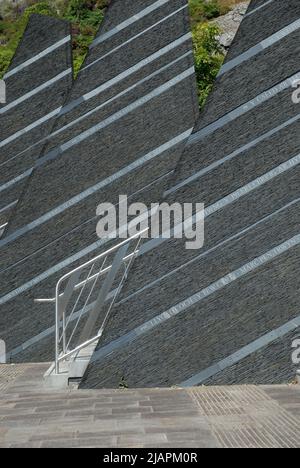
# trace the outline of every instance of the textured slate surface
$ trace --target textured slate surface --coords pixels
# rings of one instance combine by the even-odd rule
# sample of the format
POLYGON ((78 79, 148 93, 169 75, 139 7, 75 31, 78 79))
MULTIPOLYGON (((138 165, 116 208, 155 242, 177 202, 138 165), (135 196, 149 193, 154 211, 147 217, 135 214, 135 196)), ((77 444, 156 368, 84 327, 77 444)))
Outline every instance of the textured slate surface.
MULTIPOLYGON (((165 386, 182 383, 208 369, 215 369, 217 383, 274 383, 285 382, 292 377, 289 348, 290 344, 289 327, 296 329, 299 325, 299 201, 299 107, 291 102, 292 86, 281 83, 299 71, 299 29, 283 37, 275 44, 259 52, 253 57, 220 76, 180 160, 165 199, 174 202, 204 202, 206 207, 205 244, 201 251, 186 251, 182 241, 161 242, 158 246, 150 242, 143 247, 145 253, 137 261, 86 373, 82 388, 108 387, 115 386, 120 375, 124 376, 130 386, 165 386), (202 137, 194 138, 200 130, 235 109, 241 111, 219 128, 202 137), (238 359, 235 372, 232 366, 220 373, 218 367, 231 360, 238 359), (242 358, 248 348, 251 356, 242 358), (283 59, 273 65, 281 53, 283 59), (276 339, 278 333, 283 335, 281 339, 276 339), (263 98, 255 99, 262 93, 263 98), (276 373, 273 364, 276 360, 276 373)), ((231 52, 233 58, 244 50, 249 32, 249 47, 253 47, 253 40, 256 24, 258 40, 267 37, 269 30, 261 29, 267 9, 275 6, 271 3, 245 17, 231 52)), ((270 34, 299 18, 286 16, 279 9, 273 10, 270 34)), ((288 11, 294 11, 292 1, 284 4, 288 11)), ((250 6, 250 10, 262 3, 254 2, 250 6)))
POLYGON ((271 384, 275 380, 289 383, 295 380, 295 375, 298 368, 292 363, 291 356, 291 345, 294 339, 300 335, 293 332, 282 338, 277 340, 271 344, 245 358, 239 363, 228 368, 211 378, 205 381, 205 385, 217 385, 221 382, 229 385, 238 379, 241 384, 245 384, 250 380, 255 380, 267 385, 271 384), (258 369, 254 376, 252 375, 254 367, 258 369))
POLYGON ((54 116, 38 124, 36 123, 62 105, 72 84, 72 68, 70 27, 67 22, 44 16, 33 14, 30 18, 23 37, 7 72, 4 77, 6 85, 7 97, 7 103, 1 106, 0 120, 1 130, 0 163, 0 211, 0 226, 7 221, 14 205, 26 185, 29 174, 14 183, 11 182, 31 169, 39 155, 41 147, 37 143, 48 135, 54 123, 54 116), (49 83, 50 79, 55 81, 49 83))
POLYGON ((19 346, 53 326, 54 322, 52 306, 41 306, 33 303, 33 298, 53 296, 55 284, 63 274, 100 252, 101 243, 97 244, 95 211, 98 204, 103 201, 117 202, 119 194, 127 193, 134 201, 159 200, 167 186, 170 174, 174 169, 198 114, 198 109, 187 5, 187 0, 163 1, 121 1, 112 3, 84 65, 45 145, 26 189, 16 208, 14 217, 1 244, 1 308, 0 327, 9 351, 15 350, 13 359, 22 360, 50 359, 54 354, 46 339, 40 350, 40 338, 22 354, 19 346), (121 23, 150 6, 156 9, 137 20, 135 16, 130 27, 120 28, 121 23), (36 227, 19 236, 18 230, 37 220, 36 227), (40 218, 58 207, 60 211, 45 222, 40 218), (102 128, 88 135, 84 132, 103 122, 102 128), (68 202, 79 195, 75 203, 68 202), (80 141, 72 142, 75 137, 80 137, 80 141), (85 253, 85 248, 91 249, 89 254, 85 253), (111 37, 104 36, 108 31, 111 37), (124 176, 118 173, 124 170, 124 176))
MULTIPOLYGON (((236 57, 269 36, 284 28, 299 18, 300 10, 300 6, 298 0, 290 0, 288 6, 280 0, 274 0, 270 2, 266 1, 260 2, 267 5, 259 11, 259 14, 252 14, 244 18, 243 24, 243 28, 238 31, 233 43, 227 55, 226 60, 227 62, 236 57)), ((252 1, 248 9, 247 13, 252 12, 254 8, 254 4, 252 1)))
POLYGON ((252 0, 252 1, 249 6, 248 12, 251 12, 256 9, 268 4, 269 0, 252 0))
POLYGON ((214 91, 210 96, 209 100, 202 117, 199 121, 199 125, 196 125, 196 131, 215 121, 239 106, 240 106, 253 99, 260 94, 299 72, 299 66, 297 62, 299 55, 299 30, 284 38, 278 43, 264 50, 257 55, 241 64, 220 77, 217 81, 214 91), (265 66, 268 62, 268 71, 272 70, 272 73, 266 71, 265 66))

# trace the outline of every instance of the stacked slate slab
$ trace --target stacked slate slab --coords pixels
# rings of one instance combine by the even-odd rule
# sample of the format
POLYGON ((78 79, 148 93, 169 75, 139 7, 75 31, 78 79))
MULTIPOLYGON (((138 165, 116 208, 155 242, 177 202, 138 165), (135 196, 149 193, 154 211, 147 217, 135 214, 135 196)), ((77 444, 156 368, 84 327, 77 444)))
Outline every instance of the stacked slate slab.
POLYGON ((299 272, 300 250, 300 134, 299 129, 300 107, 292 102, 293 83, 300 75, 300 3, 296 0, 267 2, 252 2, 210 96, 206 107, 190 137, 164 199, 168 202, 205 203, 205 244, 201 250, 186 250, 182 240, 148 241, 144 246, 94 354, 81 388, 117 386, 122 379, 129 387, 214 384, 265 383, 279 383, 291 381, 295 376, 295 369, 291 359, 292 340, 300 324, 300 277, 299 272))
POLYGON ((100 202, 118 203, 119 194, 127 194, 133 201, 155 201, 161 198, 198 116, 198 108, 187 0, 116 0, 108 8, 105 19, 92 45, 87 58, 37 161, 29 182, 19 201, 12 219, 0 243, 1 253, 1 293, 0 336, 6 341, 8 355, 12 361, 53 359, 53 336, 54 314, 53 305, 34 304, 34 298, 53 297, 56 283, 61 276, 108 248, 109 243, 98 239, 96 232, 96 208, 100 202))
POLYGON ((44 144, 40 142, 48 135, 72 85, 72 68, 70 23, 43 15, 33 14, 30 18, 23 37, 19 45, 4 79, 6 87, 6 102, 0 106, 0 124, 1 130, 0 153, 0 232, 4 228, 27 182, 35 162, 44 144))

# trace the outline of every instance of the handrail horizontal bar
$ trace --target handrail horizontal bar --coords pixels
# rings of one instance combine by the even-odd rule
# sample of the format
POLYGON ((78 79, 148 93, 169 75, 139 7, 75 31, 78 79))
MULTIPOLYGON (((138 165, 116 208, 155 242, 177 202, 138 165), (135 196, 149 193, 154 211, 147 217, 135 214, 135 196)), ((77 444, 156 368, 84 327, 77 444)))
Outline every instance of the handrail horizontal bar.
MULTIPOLYGON (((88 336, 84 337, 85 341, 70 351, 68 349, 68 345, 66 341, 66 331, 69 321, 66 324, 65 305, 62 301, 62 321, 60 320, 61 297, 64 302, 64 295, 68 301, 70 293, 80 289, 81 291, 70 316, 71 317, 83 290, 87 284, 107 274, 111 275, 115 268, 116 258, 109 267, 103 268, 108 257, 116 251, 119 257, 122 248, 125 255, 132 240, 139 240, 132 253, 127 255, 118 259, 118 270, 122 263, 125 267, 125 273, 122 278, 121 283, 127 275, 127 271, 139 252, 139 245, 145 233, 149 231, 149 227, 142 231, 123 241, 74 269, 60 278, 56 285, 55 298, 46 298, 36 299, 35 302, 42 303, 55 303, 55 314, 56 318, 55 333, 55 373, 59 374, 59 364, 72 356, 76 359, 75 355, 85 348, 98 341, 102 335, 104 322, 96 336, 87 340, 88 336), (97 262, 104 259, 100 271, 90 276, 97 262), (81 272, 91 266, 89 274, 80 282, 81 272), (60 292, 61 284, 69 279, 64 292, 60 292), (63 354, 59 353, 60 342, 63 338, 63 354), (60 338, 60 328, 62 322, 63 332, 60 338), (73 284, 77 281, 80 281, 78 284, 73 284)), ((109 308, 109 312, 114 303, 116 296, 114 296, 113 301, 109 308)), ((78 323, 78 320, 71 336, 71 340, 78 323)), ((119 285, 117 291, 121 290, 119 285)), ((90 293, 87 300, 89 301, 90 293)))
MULTIPOLYGON (((110 265, 100 272, 95 274, 89 278, 80 282, 74 288, 74 292, 85 284, 88 283, 93 280, 97 276, 101 277, 102 276, 108 272, 112 267, 112 265, 110 265)), ((39 303, 53 303, 57 300, 54 296, 53 298, 40 298, 34 299, 34 302, 39 303)), ((138 253, 139 251, 135 252, 137 253, 132 253, 125 257, 124 256, 123 262, 125 262, 138 253)), ((62 297, 64 293, 60 293, 59 297, 62 297)))
POLYGON ((99 340, 99 339, 102 335, 102 330, 99 334, 89 340, 88 340, 67 353, 63 354, 59 356, 58 361, 59 362, 63 361, 74 354, 75 354, 79 351, 99 340))
MULTIPOLYGON (((112 268, 112 264, 104 269, 99 273, 96 273, 86 280, 84 280, 76 285, 74 288, 74 292, 85 284, 91 281, 97 276, 101 277, 102 276, 108 272, 112 268)), ((137 254, 135 253, 134 252, 123 258, 123 262, 125 262, 137 254)))
POLYGON ((78 271, 79 271, 87 267, 93 263, 94 263, 104 257, 109 255, 114 252, 127 243, 141 236, 145 233, 149 231, 149 227, 131 237, 116 245, 115 246, 99 255, 99 256, 95 257, 84 264, 80 266, 68 273, 63 276, 59 281, 57 285, 58 286, 66 279, 68 278, 78 271))

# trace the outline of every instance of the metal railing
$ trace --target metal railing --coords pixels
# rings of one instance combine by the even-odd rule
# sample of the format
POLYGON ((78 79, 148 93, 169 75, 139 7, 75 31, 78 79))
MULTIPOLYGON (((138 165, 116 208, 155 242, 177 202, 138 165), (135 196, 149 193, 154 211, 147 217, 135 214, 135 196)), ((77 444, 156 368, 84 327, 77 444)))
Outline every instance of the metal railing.
POLYGON ((36 299, 35 302, 42 303, 55 303, 55 373, 60 374, 60 363, 76 359, 80 351, 97 342, 102 335, 112 309, 121 291, 123 285, 138 253, 141 241, 148 229, 145 230, 120 243, 61 277, 57 283, 55 297, 50 299, 36 299), (107 266, 111 257, 111 264, 107 266))

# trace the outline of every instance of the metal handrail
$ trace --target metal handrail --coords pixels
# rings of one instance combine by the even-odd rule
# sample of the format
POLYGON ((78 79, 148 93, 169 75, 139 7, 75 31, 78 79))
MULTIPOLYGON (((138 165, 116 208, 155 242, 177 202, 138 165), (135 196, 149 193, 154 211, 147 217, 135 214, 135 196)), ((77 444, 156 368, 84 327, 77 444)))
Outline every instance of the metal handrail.
POLYGON ((55 298, 35 299, 36 303, 55 303, 55 373, 59 375, 60 363, 67 360, 72 357, 75 359, 79 352, 83 349, 98 341, 102 335, 108 320, 111 311, 120 293, 129 271, 135 259, 138 254, 141 241, 144 235, 150 229, 148 228, 125 240, 62 276, 56 284, 55 294, 55 298), (80 342, 70 350, 69 348, 80 323, 82 317, 86 315, 88 305, 93 293, 96 292, 96 286, 99 279, 106 275, 106 276, 98 297, 94 304, 90 304, 93 313, 88 317, 87 322, 79 338, 80 342), (97 321, 97 305, 99 305, 100 313, 109 296, 113 296, 101 324, 100 328, 93 337, 86 336, 93 329, 97 321), (67 318, 66 309, 74 292, 79 290, 79 294, 67 318), (124 271, 119 282, 117 287, 111 292, 109 291, 119 272, 120 265, 124 266, 124 271), (71 322, 76 321, 69 339, 67 336, 67 329, 71 322), (127 249, 131 242, 137 240, 132 253, 127 255, 127 249), (104 267, 108 257, 115 253, 115 257, 111 265, 104 267), (83 271, 88 269, 90 267, 87 277, 83 280, 79 281, 83 271), (85 302, 80 311, 76 312, 76 308, 82 299, 85 302), (101 262, 101 269, 96 273, 93 271, 98 262, 101 262), (91 283, 91 287, 85 300, 84 299, 84 293, 91 283), (62 284, 69 280, 64 291, 61 292, 62 284), (126 251, 124 257, 122 257, 123 250, 126 251), (64 304, 64 297, 66 301, 64 304), (73 285, 74 277, 75 281, 73 285))
MULTIPOLYGON (((36 303, 53 303, 56 301, 56 297, 52 297, 54 298, 38 298, 34 299, 35 304, 36 303)), ((91 281, 97 276, 98 276, 98 273, 83 281, 79 283, 74 287, 74 291, 78 289, 83 286, 85 282, 89 283, 91 281)), ((107 267, 101 272, 101 276, 105 275, 111 268, 111 265, 107 267)), ((128 261, 131 257, 132 259, 133 254, 131 254, 125 257, 124 258, 124 262, 128 261)), ((128 240, 128 243, 131 239, 132 240, 137 237, 133 237, 128 240)), ((60 296, 61 297, 63 296, 63 292, 60 296)), ((118 243, 119 247, 122 245, 118 243)), ((92 260, 96 261, 96 258, 92 260)))

